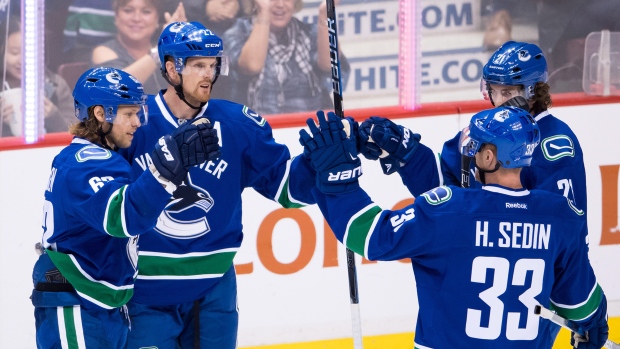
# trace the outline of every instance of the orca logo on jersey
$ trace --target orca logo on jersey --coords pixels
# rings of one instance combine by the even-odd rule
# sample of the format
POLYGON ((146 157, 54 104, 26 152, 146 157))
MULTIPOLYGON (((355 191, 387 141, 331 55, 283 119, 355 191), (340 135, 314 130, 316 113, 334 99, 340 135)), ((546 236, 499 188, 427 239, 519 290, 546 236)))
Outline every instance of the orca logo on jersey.
POLYGON ((84 162, 90 160, 105 160, 111 158, 112 154, 109 150, 98 146, 93 145, 89 145, 82 148, 81 147, 75 155, 77 162, 84 162))
POLYGON ((266 124, 266 119, 262 118, 259 114, 253 111, 249 108, 247 106, 243 106, 242 111, 242 113, 262 127, 266 124))
POLYGON ((450 188, 445 186, 441 186, 433 189, 427 192, 422 194, 422 195, 430 205, 438 205, 451 199, 452 195, 452 192, 450 188))
POLYGON ((572 140, 569 136, 565 135, 555 135, 544 139, 541 143, 541 148, 544 156, 547 160, 551 161, 555 161, 565 156, 574 157, 575 153, 574 145, 572 140))
POLYGON ((206 218, 206 215, 214 205, 214 200, 206 190, 192 183, 191 176, 189 173, 184 184, 178 186, 172 198, 162 213, 160 215, 155 230, 161 234, 172 238, 181 239, 187 239, 196 238, 210 232, 210 227, 206 218))

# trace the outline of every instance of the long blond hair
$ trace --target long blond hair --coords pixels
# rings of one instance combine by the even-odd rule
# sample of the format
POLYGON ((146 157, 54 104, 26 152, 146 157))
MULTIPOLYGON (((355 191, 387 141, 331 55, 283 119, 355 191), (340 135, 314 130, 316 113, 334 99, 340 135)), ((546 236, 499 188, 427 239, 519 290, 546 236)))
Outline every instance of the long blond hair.
POLYGON ((94 109, 98 106, 92 106, 88 108, 88 112, 89 118, 82 122, 77 122, 69 126, 69 133, 75 136, 83 138, 88 140, 93 143, 97 144, 101 144, 101 138, 98 131, 100 127, 101 123, 97 119, 94 113, 94 109))

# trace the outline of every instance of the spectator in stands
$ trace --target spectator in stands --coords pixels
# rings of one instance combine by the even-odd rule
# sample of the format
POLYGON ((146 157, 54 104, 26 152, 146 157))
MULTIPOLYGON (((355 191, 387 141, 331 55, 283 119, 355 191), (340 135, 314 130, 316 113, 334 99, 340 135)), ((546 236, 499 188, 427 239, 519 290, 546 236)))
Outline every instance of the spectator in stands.
MULTIPOLYGON (((70 124, 74 121, 74 110, 73 101, 71 90, 67 84, 62 78, 46 68, 44 83, 44 128, 47 133, 58 132, 67 132, 70 124)), ((8 22, 8 33, 6 43, 0 43, 0 57, 4 58, 0 65, 0 77, 2 80, 2 91, 19 88, 21 88, 22 66, 22 44, 21 23, 19 17, 9 17, 8 22)), ((9 126, 9 121, 13 116, 16 106, 6 100, 0 99, 0 120, 2 120, 1 137, 15 136, 9 126)))
POLYGON ((89 61, 93 48, 109 40, 116 34, 115 19, 115 14, 112 8, 112 0, 72 0, 68 10, 68 15, 63 33, 64 37, 63 50, 65 62, 89 61))
MULTIPOLYGON (((159 61, 156 43, 157 38, 161 31, 159 16, 162 6, 162 0, 113 0, 112 4, 115 17, 114 22, 117 28, 117 34, 115 38, 104 43, 93 50, 91 59, 94 66, 106 66, 121 69, 132 75, 142 82, 147 94, 155 94, 168 85, 159 73, 159 61)), ((182 3, 180 1, 172 15, 165 12, 164 17, 166 24, 176 21, 186 21, 185 11, 182 3)))
MULTIPOLYGON (((325 1, 319 5, 318 24, 307 24, 292 16, 303 7, 303 0, 254 0, 248 17, 240 18, 224 35, 223 40, 226 44, 231 67, 230 78, 234 85, 230 92, 229 98, 236 102, 245 104, 260 114, 273 114, 334 108, 331 98, 331 65, 325 1)), ((344 82, 350 68, 341 54, 341 70, 344 74, 344 82)))
POLYGON ((221 37, 226 30, 231 27, 236 19, 244 15, 241 0, 184 0, 183 2, 186 12, 188 21, 197 21, 201 23, 215 34, 221 37))

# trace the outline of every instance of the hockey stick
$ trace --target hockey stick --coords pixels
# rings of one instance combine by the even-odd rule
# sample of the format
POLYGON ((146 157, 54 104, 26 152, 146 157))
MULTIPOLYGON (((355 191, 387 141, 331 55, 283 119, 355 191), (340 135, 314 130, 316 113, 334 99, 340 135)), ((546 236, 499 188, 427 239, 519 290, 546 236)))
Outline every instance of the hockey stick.
MULTIPOLYGON (((327 26, 329 38, 332 79, 333 89, 334 109, 337 116, 344 119, 344 112, 342 102, 342 88, 338 41, 335 5, 333 0, 326 0, 327 14, 327 26)), ((355 259, 354 252, 347 248, 346 251, 349 289, 351 306, 352 327, 353 333, 354 348, 359 349, 363 348, 361 325, 361 320, 359 306, 359 300, 355 259)))
POLYGON ((461 155, 461 186, 464 188, 469 188, 470 186, 470 166, 472 159, 473 158, 463 155, 461 155))
MULTIPOLYGON (((459 152, 461 155, 461 177, 460 182, 462 188, 470 188, 470 177, 471 179, 470 170, 470 165, 473 158, 463 154, 462 149, 467 145, 463 144, 464 140, 463 132, 469 132, 469 127, 467 127, 461 131, 461 136, 459 142, 459 148, 460 146, 459 152)), ((466 138, 469 139, 469 137, 466 138)))
MULTIPOLYGON (((582 336, 585 336, 585 332, 579 325, 574 322, 563 317, 540 305, 536 305, 534 309, 534 313, 539 316, 565 328, 582 336)), ((608 339, 603 347, 610 349, 620 349, 620 345, 608 339)))

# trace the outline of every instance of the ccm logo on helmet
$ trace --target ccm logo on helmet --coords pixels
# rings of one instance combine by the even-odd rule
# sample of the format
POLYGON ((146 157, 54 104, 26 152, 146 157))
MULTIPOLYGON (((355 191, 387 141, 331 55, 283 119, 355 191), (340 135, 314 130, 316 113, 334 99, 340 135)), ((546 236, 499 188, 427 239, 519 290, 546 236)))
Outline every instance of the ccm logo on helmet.
POLYGON ((214 44, 210 44, 208 43, 204 45, 206 46, 204 47, 220 47, 221 43, 214 44))

